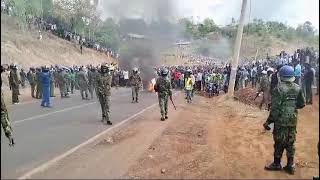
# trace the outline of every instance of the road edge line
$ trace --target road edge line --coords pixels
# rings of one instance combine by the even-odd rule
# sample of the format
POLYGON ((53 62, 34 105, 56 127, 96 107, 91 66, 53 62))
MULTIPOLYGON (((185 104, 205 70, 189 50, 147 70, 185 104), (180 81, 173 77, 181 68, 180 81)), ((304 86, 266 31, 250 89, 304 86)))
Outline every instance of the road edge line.
POLYGON ((81 148, 93 142, 110 131, 111 131, 114 129, 119 127, 137 116, 141 114, 147 110, 152 108, 157 105, 159 104, 157 103, 155 103, 148 107, 129 117, 115 125, 109 128, 90 138, 86 141, 76 146, 62 154, 50 160, 35 168, 19 177, 16 179, 25 179, 32 178, 30 177, 37 173, 42 172, 47 169, 54 164, 68 156, 81 148))

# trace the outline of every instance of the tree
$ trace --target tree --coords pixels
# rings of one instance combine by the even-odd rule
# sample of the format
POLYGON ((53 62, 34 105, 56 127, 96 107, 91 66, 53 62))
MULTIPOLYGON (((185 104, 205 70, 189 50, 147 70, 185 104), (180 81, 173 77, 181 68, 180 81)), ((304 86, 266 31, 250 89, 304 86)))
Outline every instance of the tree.
POLYGON ((95 33, 95 37, 97 41, 98 42, 102 45, 113 49, 115 50, 119 48, 120 42, 120 38, 119 27, 114 21, 112 18, 109 18, 107 19, 99 25, 97 27, 95 33))
POLYGON ((314 27, 313 27, 311 22, 309 21, 307 21, 303 24, 298 26, 296 30, 298 33, 304 37, 306 37, 313 36, 315 32, 314 27))
POLYGON ((76 31, 84 33, 85 29, 87 28, 86 25, 88 25, 94 16, 96 12, 96 5, 87 0, 55 0, 54 3, 54 15, 60 19, 58 20, 65 22, 65 24, 68 24, 68 28, 69 30, 76 31))

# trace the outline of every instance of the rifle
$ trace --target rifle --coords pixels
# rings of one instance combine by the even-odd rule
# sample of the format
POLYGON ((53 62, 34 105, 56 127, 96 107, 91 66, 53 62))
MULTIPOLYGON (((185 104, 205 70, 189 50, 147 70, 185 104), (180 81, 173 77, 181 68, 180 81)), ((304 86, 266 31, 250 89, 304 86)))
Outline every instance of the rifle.
POLYGON ((255 97, 254 100, 255 102, 256 98, 260 95, 260 92, 257 92, 255 97))
POLYGON ((173 105, 175 110, 176 110, 176 107, 173 101, 172 96, 171 94, 170 96, 170 101, 171 101, 173 105))

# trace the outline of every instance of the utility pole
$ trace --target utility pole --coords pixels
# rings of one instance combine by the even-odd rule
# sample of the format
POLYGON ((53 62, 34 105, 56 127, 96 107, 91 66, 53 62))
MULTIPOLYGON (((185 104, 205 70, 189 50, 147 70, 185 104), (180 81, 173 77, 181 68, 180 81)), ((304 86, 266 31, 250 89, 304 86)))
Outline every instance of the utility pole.
POLYGON ((240 20, 237 32, 237 35, 234 48, 233 57, 231 67, 231 71, 228 90, 227 96, 231 99, 234 95, 234 90, 236 75, 238 66, 238 62, 240 53, 240 49, 241 45, 243 31, 244 21, 245 14, 247 2, 247 0, 243 0, 242 2, 242 6, 241 11, 240 20))

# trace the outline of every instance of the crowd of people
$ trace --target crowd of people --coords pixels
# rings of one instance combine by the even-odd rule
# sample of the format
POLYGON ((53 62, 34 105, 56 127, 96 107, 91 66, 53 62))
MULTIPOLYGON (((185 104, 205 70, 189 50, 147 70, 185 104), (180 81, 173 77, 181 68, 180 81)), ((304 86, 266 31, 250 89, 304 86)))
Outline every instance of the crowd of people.
MULTIPOLYGON (((30 14, 25 14, 25 18, 28 25, 28 28, 31 29, 31 27, 35 27, 39 32, 39 38, 41 41, 42 37, 42 32, 45 31, 50 32, 55 35, 66 40, 76 42, 80 47, 80 52, 82 53, 83 46, 90 48, 102 53, 104 53, 109 56, 107 57, 119 58, 119 54, 115 52, 112 48, 103 46, 92 38, 84 37, 86 36, 79 34, 81 33, 74 32, 70 30, 60 23, 59 22, 59 21, 52 17, 49 17, 45 19, 44 18, 31 16, 30 14)), ((1 13, 4 13, 10 16, 15 16, 17 15, 15 5, 13 1, 9 1, 1 0, 1 13)))
MULTIPOLYGON (((267 109, 270 109, 271 93, 279 82, 278 72, 281 67, 285 65, 293 66, 295 74, 295 83, 302 87, 307 104, 312 104, 312 85, 317 87, 316 95, 319 91, 319 73, 318 56, 314 49, 308 47, 304 49, 298 49, 291 56, 287 53, 283 51, 273 59, 268 56, 264 59, 257 60, 250 63, 243 64, 239 66, 236 73, 235 86, 234 88, 236 91, 247 87, 257 88, 257 95, 263 94, 263 99, 260 105, 260 109, 265 104, 267 109)), ((168 78, 170 78, 172 87, 176 89, 186 89, 186 79, 189 75, 192 80, 192 92, 197 91, 204 91, 208 93, 209 97, 216 95, 221 91, 227 92, 229 84, 231 69, 231 64, 217 64, 211 61, 209 66, 206 62, 209 58, 203 58, 204 64, 206 65, 180 66, 167 66, 169 73, 168 78)), ((198 56, 191 56, 193 61, 199 61, 198 56)), ((155 70, 160 71, 157 67, 155 70)))

